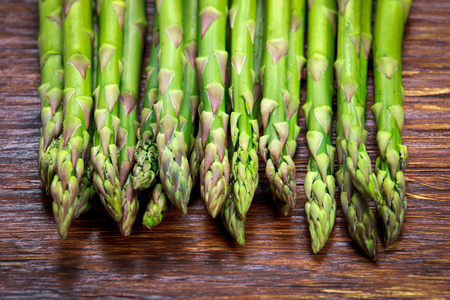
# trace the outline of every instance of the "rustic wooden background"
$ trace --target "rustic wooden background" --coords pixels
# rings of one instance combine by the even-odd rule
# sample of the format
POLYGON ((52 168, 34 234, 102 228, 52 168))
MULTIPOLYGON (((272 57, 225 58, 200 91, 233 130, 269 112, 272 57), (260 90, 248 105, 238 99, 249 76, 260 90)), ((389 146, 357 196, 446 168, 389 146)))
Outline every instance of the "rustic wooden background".
MULTIPOLYGON (((60 241, 56 232, 51 207, 51 198, 45 196, 38 177, 36 161, 40 126, 38 88, 40 82, 36 41, 38 34, 38 6, 35 0, 0 0, 0 298, 28 298, 127 297, 136 296, 150 298, 183 297, 210 298, 214 296, 235 298, 328 297, 444 297, 450 295, 450 203, 450 124, 450 2, 446 0, 414 1, 404 37, 403 73, 404 77, 406 121, 404 131, 404 143, 409 147, 410 165, 406 172, 408 209, 401 236, 391 247, 385 248, 380 238, 379 262, 373 263, 363 256, 348 237, 342 213, 339 207, 335 227, 324 249, 317 256, 311 252, 304 207, 305 200, 303 184, 308 156, 305 137, 305 122, 302 112, 300 122, 302 128, 296 157, 298 192, 297 206, 289 217, 282 217, 272 205, 265 175, 261 173, 260 186, 248 215, 245 247, 240 247, 228 236, 220 221, 212 220, 207 214, 196 190, 193 195, 188 214, 183 217, 175 210, 171 211, 160 226, 151 231, 146 230, 138 221, 130 237, 123 238, 98 200, 92 210, 73 222, 68 238, 60 241)), ((369 110, 373 102, 373 80, 370 76, 367 108, 368 150, 374 162, 377 153, 374 120, 369 110)), ((152 8, 149 2, 147 10, 151 29, 152 8)), ((148 60, 150 47, 146 48, 145 64, 148 60)), ((141 208, 145 207, 146 197, 143 193, 141 208)), ((147 46, 151 41, 151 35, 147 34, 147 46)), ((303 104, 306 91, 303 84, 303 104)))

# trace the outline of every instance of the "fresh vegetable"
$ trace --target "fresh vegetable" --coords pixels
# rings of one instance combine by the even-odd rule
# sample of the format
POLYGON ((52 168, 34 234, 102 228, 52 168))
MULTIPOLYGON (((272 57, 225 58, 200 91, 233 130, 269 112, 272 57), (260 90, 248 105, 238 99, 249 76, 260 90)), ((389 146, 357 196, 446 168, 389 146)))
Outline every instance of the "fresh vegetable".
MULTIPOLYGON (((287 58, 289 46, 290 5, 289 1, 269 0, 266 7, 266 38, 264 54, 265 60, 263 72, 263 98, 261 102, 261 114, 264 131, 264 135, 260 137, 260 153, 263 159, 266 163, 266 175, 269 180, 270 187, 276 202, 280 201, 285 205, 293 208, 296 198, 295 165, 289 153, 287 141, 289 137, 289 123, 286 117, 294 115, 295 108, 289 106, 290 95, 287 89, 287 58)), ((289 210, 289 208, 283 211, 286 215, 289 210)))
POLYGON ((377 4, 374 32, 373 53, 375 93, 375 103, 371 108, 378 126, 377 141, 380 155, 376 162, 376 171, 378 183, 382 192, 382 199, 376 199, 378 215, 383 221, 385 245, 389 245, 397 239, 403 223, 407 206, 405 178, 403 172, 408 163, 407 147, 402 144, 402 131, 404 123, 404 116, 403 101, 405 94, 402 84, 401 51, 404 27, 412 2, 411 0, 398 1, 394 0, 379 0, 377 4))
POLYGON ((161 184, 157 183, 153 189, 150 195, 150 199, 143 217, 143 221, 142 223, 146 228, 151 229, 156 226, 160 224, 160 223, 171 207, 171 203, 167 199, 166 195, 161 184))
POLYGON ((227 195, 227 199, 225 201, 221 216, 225 227, 231 236, 241 245, 245 245, 245 223, 246 219, 240 217, 237 211, 236 206, 236 202, 234 199, 235 195, 232 191, 227 195))
POLYGON ((336 208, 335 195, 335 180, 333 176, 335 149, 332 145, 332 135, 331 128, 333 112, 331 107, 334 94, 333 79, 333 66, 335 46, 335 39, 337 22, 336 2, 331 0, 316 0, 308 2, 308 57, 307 100, 303 107, 305 118, 307 123, 308 131, 306 135, 310 156, 309 162, 307 166, 307 172, 304 182, 304 187, 307 199, 305 207, 311 239, 312 252, 317 253, 324 245, 334 225, 336 208))
POLYGON ((94 145, 91 150, 91 159, 94 170, 93 181, 96 191, 99 195, 101 201, 112 218, 118 223, 122 221, 122 207, 121 186, 119 176, 119 164, 118 166, 119 153, 117 145, 120 122, 118 115, 118 105, 120 90, 120 75, 122 68, 122 49, 125 2, 121 0, 102 0, 100 5, 99 14, 99 44, 98 57, 99 69, 97 82, 98 86, 94 93, 96 100, 96 108, 94 114, 96 126, 96 131, 94 137, 94 145))
POLYGON ((254 39, 253 56, 253 67, 254 75, 253 94, 254 98, 253 115, 254 119, 258 120, 258 126, 261 127, 262 123, 260 111, 260 106, 263 92, 262 85, 262 76, 260 76, 260 72, 262 69, 264 61, 264 43, 265 41, 264 36, 265 24, 264 20, 265 8, 265 0, 257 0, 256 9, 256 26, 254 39))
POLYGON ((306 61, 303 54, 303 47, 305 28, 305 18, 306 0, 290 0, 291 4, 291 10, 289 40, 289 46, 287 64, 287 87, 290 97, 289 102, 285 104, 288 112, 287 119, 289 123, 289 135, 288 140, 286 143, 286 150, 289 156, 293 157, 296 151, 297 145, 296 141, 300 131, 298 124, 298 112, 300 104, 300 84, 302 71, 306 61))
POLYGON ((259 165, 257 151, 258 147, 259 131, 257 120, 253 119, 253 106, 254 102, 253 91, 253 78, 255 78, 253 71, 253 40, 255 35, 256 25, 256 2, 247 0, 234 0, 230 12, 230 25, 232 30, 231 47, 232 82, 229 91, 233 110, 230 116, 231 141, 233 146, 232 161, 231 160, 232 176, 231 187, 234 194, 235 208, 241 219, 244 219, 253 199, 259 179, 258 169, 259 165))
POLYGON ((198 0, 183 0, 183 23, 184 33, 183 37, 184 49, 184 54, 187 61, 185 62, 182 85, 184 97, 180 113, 180 122, 181 130, 184 134, 186 139, 186 151, 189 158, 194 147, 195 141, 194 135, 196 127, 198 107, 199 105, 199 95, 197 69, 196 71, 195 62, 198 52, 198 30, 199 26, 198 11, 198 0))
POLYGON ((187 142, 188 138, 183 130, 185 115, 180 114, 185 100, 184 93, 182 89, 183 63, 187 61, 184 55, 183 38, 182 5, 181 0, 165 0, 156 3, 160 16, 159 20, 161 33, 160 38, 161 45, 160 64, 160 70, 158 76, 159 86, 158 101, 153 107, 156 113, 158 127, 160 127, 156 139, 159 156, 160 174, 161 183, 169 200, 184 214, 186 213, 191 191, 193 185, 189 167, 187 142))
POLYGON ((41 115, 42 125, 38 156, 38 167, 41 179, 48 195, 50 192, 50 186, 56 171, 56 161, 58 153, 59 142, 63 128, 63 94, 64 82, 63 55, 62 4, 62 0, 40 0, 39 5, 40 33, 37 41, 40 52, 41 85, 38 89, 41 102, 41 115))
POLYGON ((342 207, 350 236, 366 254, 373 260, 377 260, 377 239, 374 214, 369 206, 370 193, 361 194, 358 190, 362 192, 367 191, 368 187, 375 193, 379 193, 375 175, 371 170, 371 162, 365 148, 365 143, 368 134, 364 127, 365 106, 367 73, 367 60, 370 49, 371 36, 370 31, 371 1, 351 0, 347 2, 339 1, 338 42, 337 58, 335 63, 336 79, 338 85, 337 124, 336 128, 337 136, 336 143, 339 167, 336 177, 341 191, 340 198, 342 207), (352 181, 355 175, 366 174, 364 182, 352 181), (364 21, 364 35, 362 35, 362 25, 364 21), (363 19, 363 8, 364 16, 369 18, 363 19))
POLYGON ((200 193, 210 215, 215 218, 222 209, 229 189, 230 173, 230 164, 228 159, 227 142, 226 138, 229 119, 229 115, 226 113, 224 97, 225 91, 225 75, 228 56, 226 49, 226 24, 228 4, 226 0, 200 0, 199 5, 200 29, 199 56, 196 60, 197 73, 199 77, 200 107, 200 131, 196 143, 196 149, 193 155, 197 155, 197 160, 201 162, 199 171, 200 181, 200 193))
POLYGON ((256 28, 256 1, 234 0, 230 9, 229 14, 231 33, 231 85, 228 89, 232 106, 232 111, 230 117, 231 143, 230 148, 232 175, 229 195, 225 202, 222 214, 222 218, 225 226, 232 236, 241 244, 245 243, 244 232, 245 218, 254 196, 259 179, 258 168, 259 167, 257 149, 258 149, 259 129, 257 121, 253 117, 254 100, 253 87, 255 76, 253 69, 253 45, 256 28), (244 225, 236 231, 236 223, 244 225))
MULTIPOLYGON (((303 55, 303 46, 305 26, 305 16, 306 0, 291 0, 290 3, 290 20, 289 47, 287 61, 287 89, 289 93, 289 97, 285 97, 286 120, 287 118, 289 125, 289 136, 286 145, 286 152, 292 159, 295 154, 297 146, 297 139, 300 132, 300 128, 298 125, 298 112, 300 104, 300 86, 301 74, 306 61, 303 55)), ((286 215, 289 213, 290 207, 292 206, 281 201, 275 201, 280 210, 286 215)), ((294 206, 296 201, 294 198, 293 204, 294 206)))
POLYGON ((136 141, 136 129, 139 125, 137 115, 137 106, 139 94, 139 85, 141 74, 142 57, 147 25, 145 13, 145 0, 126 1, 123 31, 123 38, 122 69, 119 102, 119 112, 120 124, 118 132, 117 144, 119 153, 118 159, 119 173, 119 180, 121 189, 122 217, 119 227, 123 235, 129 235, 136 218, 139 208, 139 202, 133 184, 133 180, 131 172, 134 164, 134 156, 136 141))
POLYGON ((160 43, 159 20, 159 14, 155 4, 153 24, 153 28, 151 54, 149 64, 145 70, 146 76, 146 81, 143 105, 141 113, 141 123, 137 133, 138 141, 135 148, 135 165, 133 171, 133 182, 135 190, 145 190, 152 187, 155 183, 156 178, 159 174, 159 170, 157 146, 155 141, 156 135, 158 131, 156 115, 153 106, 157 103, 158 97, 158 86, 159 63, 160 43))
MULTIPOLYGON (((62 7, 63 11, 64 66, 65 88, 63 92, 64 105, 63 112, 64 117, 63 124, 63 133, 58 145, 59 149, 56 161, 56 172, 51 185, 51 192, 53 199, 53 210, 60 236, 65 239, 74 215, 78 215, 81 200, 78 196, 82 188, 87 186, 89 182, 89 174, 85 169, 85 160, 90 141, 90 135, 88 131, 91 112, 93 105, 93 101, 91 96, 92 88, 91 74, 92 70, 91 63, 94 34, 92 28, 92 11, 91 0, 81 0, 76 2, 65 1, 62 7)), ((88 191, 80 197, 92 197, 92 192, 88 191)))

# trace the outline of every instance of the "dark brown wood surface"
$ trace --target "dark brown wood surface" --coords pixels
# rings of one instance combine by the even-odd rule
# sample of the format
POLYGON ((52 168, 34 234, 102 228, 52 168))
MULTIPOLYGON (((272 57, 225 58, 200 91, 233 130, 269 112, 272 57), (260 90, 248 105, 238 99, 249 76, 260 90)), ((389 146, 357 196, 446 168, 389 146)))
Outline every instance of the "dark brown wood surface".
MULTIPOLYGON (((361 298, 372 297, 448 297, 450 293, 450 124, 450 2, 446 0, 414 0, 404 38, 403 73, 404 77, 406 118, 403 141, 408 146, 410 164, 406 172, 408 207, 405 224, 398 240, 387 249, 379 238, 379 259, 377 263, 370 262, 349 239, 340 207, 338 207, 336 225, 324 249, 317 255, 312 254, 304 209, 305 198, 303 184, 308 156, 305 137, 305 121, 302 112, 300 122, 302 128, 296 157, 298 194, 297 206, 289 217, 280 216, 272 204, 267 180, 261 171, 260 185, 248 215, 245 247, 240 247, 230 238, 219 220, 212 220, 206 212, 196 190, 193 195, 187 216, 181 216, 175 209, 170 212, 159 227, 150 232, 141 225, 142 211, 131 235, 126 238, 121 236, 115 224, 97 200, 92 210, 73 222, 67 240, 60 240, 56 232, 51 207, 51 198, 45 195, 38 177, 36 162, 40 127, 38 88, 40 81, 36 41, 38 34, 38 11, 37 0, 0 0, 0 293, 0 298, 22 298, 128 297, 134 296, 152 298, 183 297, 211 298, 216 297, 266 298, 337 297, 361 298)), ((375 139, 376 129, 369 109, 373 103, 373 80, 370 76, 367 108, 368 150, 373 162, 378 154, 375 139)), ((146 205, 146 194, 141 194, 141 211, 146 205)), ((151 26, 152 7, 148 4, 147 11, 151 26)), ((150 46, 146 48, 145 59, 147 64, 150 46)), ((306 92, 303 83, 302 104, 306 92)), ((148 33, 147 46, 152 41, 148 33)))

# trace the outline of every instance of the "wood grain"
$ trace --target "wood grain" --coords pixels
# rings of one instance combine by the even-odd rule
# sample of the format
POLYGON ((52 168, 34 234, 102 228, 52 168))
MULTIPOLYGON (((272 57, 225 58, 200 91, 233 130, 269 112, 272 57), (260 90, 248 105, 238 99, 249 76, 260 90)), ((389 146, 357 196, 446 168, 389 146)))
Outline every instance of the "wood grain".
MULTIPOLYGON (((0 298, 144 297, 149 298, 187 297, 202 298, 220 297, 241 298, 297 298, 310 297, 333 298, 341 297, 356 298, 380 297, 405 298, 429 297, 444 298, 450 294, 450 227, 450 124, 450 2, 445 0, 415 0, 405 31, 403 65, 406 119, 403 139, 409 150, 410 164, 406 171, 408 206, 406 219, 400 238, 390 247, 385 249, 380 238, 379 261, 371 264, 348 238, 342 213, 339 207, 335 227, 324 249, 317 255, 312 255, 304 210, 305 199, 303 185, 308 156, 305 135, 305 121, 302 112, 300 122, 302 128, 295 160, 297 167, 298 199, 297 206, 289 217, 280 216, 271 203, 268 181, 261 172, 260 186, 248 215, 245 247, 237 246, 228 236, 220 222, 209 218, 195 190, 186 217, 172 210, 158 228, 148 232, 138 221, 131 236, 123 238, 98 200, 91 211, 74 221, 67 240, 58 240, 51 209, 51 199, 45 196, 38 177, 36 160, 38 147, 40 121, 37 88, 40 83, 36 42, 38 34, 38 13, 37 0, 1 0, 0 5, 0 96, 2 106, 0 114, 0 298)), ((369 134, 368 149, 373 162, 378 154, 375 140, 376 128, 369 109, 373 102, 373 80, 370 76, 366 118, 369 134)), ((141 194, 141 207, 145 207, 147 194, 141 194)), ((152 6, 148 4, 147 13, 151 24, 152 6)), ((307 91, 303 82, 302 104, 307 91)), ((147 64, 150 46, 146 48, 145 59, 147 64)), ((147 46, 151 41, 151 35, 147 33, 147 46)))

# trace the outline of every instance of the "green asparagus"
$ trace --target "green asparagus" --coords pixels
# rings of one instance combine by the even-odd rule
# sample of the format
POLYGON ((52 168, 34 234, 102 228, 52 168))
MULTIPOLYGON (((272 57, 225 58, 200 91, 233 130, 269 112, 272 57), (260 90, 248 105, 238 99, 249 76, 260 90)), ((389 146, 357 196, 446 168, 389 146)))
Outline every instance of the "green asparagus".
POLYGON ((256 15, 256 27, 254 39, 253 56, 253 74, 254 78, 253 91, 254 100, 253 113, 253 118, 257 120, 259 129, 262 125, 260 110, 260 106, 262 97, 262 76, 259 76, 264 62, 264 34, 265 24, 264 20, 265 6, 265 0, 257 0, 256 15))
POLYGON ((99 195, 100 199, 110 215, 117 222, 122 221, 122 208, 121 187, 119 178, 118 161, 118 149, 117 144, 120 121, 118 114, 118 103, 120 91, 120 74, 122 70, 122 47, 125 4, 124 0, 102 0, 99 12, 99 44, 98 57, 100 70, 97 74, 98 78, 97 83, 99 88, 94 92, 96 99, 96 109, 94 115, 96 126, 96 132, 94 136, 94 145, 91 150, 91 158, 94 171, 93 180, 96 191, 99 195))
POLYGON ((63 8, 64 67, 65 81, 65 88, 63 92, 64 105, 63 112, 64 117, 62 138, 59 142, 59 148, 56 160, 56 172, 51 185, 51 192, 53 199, 53 210, 60 236, 65 238, 74 215, 78 215, 78 209, 80 201, 77 197, 82 186, 88 182, 84 159, 90 142, 90 137, 88 130, 93 101, 91 95, 91 75, 92 71, 91 62, 94 34, 92 29, 91 0, 82 0, 78 1, 64 1, 63 8))
POLYGON ((158 60, 160 49, 159 14, 155 4, 154 15, 151 54, 149 64, 146 69, 146 81, 143 108, 141 112, 141 123, 137 135, 139 139, 135 148, 135 165, 133 171, 133 182, 135 190, 145 190, 152 187, 155 183, 156 178, 159 174, 159 170, 157 146, 155 141, 156 135, 158 131, 155 112, 153 109, 154 104, 156 104, 158 97, 158 86, 159 62, 158 60))
POLYGON ((166 195, 161 184, 159 183, 154 186, 154 187, 150 195, 150 199, 143 217, 143 221, 142 223, 146 228, 151 229, 156 226, 160 224, 160 223, 171 207, 171 203, 167 199, 166 195))
MULTIPOLYGON (((298 111, 300 104, 300 88, 301 74, 306 61, 303 55, 303 45, 305 26, 304 28, 306 1, 304 0, 290 0, 290 7, 291 7, 289 42, 289 46, 287 62, 287 87, 290 97, 285 98, 286 119, 289 121, 289 136, 286 145, 286 152, 292 158, 295 154, 297 146, 296 141, 300 132, 300 128, 298 125, 298 111)), ((282 212, 286 215, 290 212, 290 205, 276 199, 276 204, 282 212)))
POLYGON ((200 163, 197 159, 197 155, 193 153, 195 142, 194 134, 196 127, 199 102, 198 81, 197 70, 195 64, 195 60, 198 53, 198 31, 199 27, 198 12, 198 0, 183 0, 183 16, 184 38, 184 50, 187 61, 187 63, 184 68, 182 87, 183 87, 184 98, 180 114, 180 121, 182 125, 182 130, 186 138, 186 149, 190 159, 190 169, 192 174, 191 178, 194 186, 198 177, 199 163, 200 163))
POLYGON ((376 177, 372 170, 371 162, 365 147, 368 132, 364 128, 364 124, 366 88, 366 83, 362 86, 363 81, 366 82, 366 74, 361 81, 361 63, 365 66, 364 73, 367 74, 367 59, 370 49, 371 39, 370 30, 371 10, 365 13, 364 20, 361 16, 361 6, 363 2, 367 8, 371 4, 367 1, 362 1, 356 4, 348 5, 349 1, 339 1, 339 9, 342 21, 344 24, 340 27, 350 26, 351 29, 347 28, 343 29, 342 38, 342 57, 338 58, 335 63, 336 78, 339 88, 338 96, 342 98, 341 104, 342 112, 342 116, 340 124, 338 128, 343 130, 336 141, 337 152, 339 161, 345 160, 346 168, 351 173, 353 184, 364 197, 378 201, 381 197, 376 177), (361 33, 362 20, 367 21, 368 32, 361 33), (346 98, 347 102, 343 102, 346 98), (347 14, 347 7, 349 11, 347 14))
POLYGON ((197 73, 199 77, 200 97, 201 101, 200 108, 201 113, 199 133, 196 143, 196 151, 192 154, 198 156, 197 160, 202 162, 199 170, 200 176, 200 193, 210 215, 215 218, 222 209, 229 189, 230 171, 226 139, 229 117, 225 110, 224 91, 226 66, 228 57, 226 49, 226 24, 228 4, 226 0, 200 0, 200 29, 199 56, 196 60, 197 73))
POLYGON ((119 153, 118 161, 119 169, 119 180, 121 188, 122 208, 122 218, 119 225, 122 234, 126 236, 130 233, 139 209, 139 202, 133 184, 133 180, 131 172, 134 164, 134 156, 136 141, 136 129, 139 125, 137 115, 137 106, 139 94, 139 86, 141 71, 142 58, 144 41, 147 25, 145 13, 145 0, 135 0, 133 1, 126 1, 124 25, 122 62, 123 66, 120 89, 121 93, 119 97, 119 110, 120 126, 118 132, 117 144, 119 153))
POLYGON ((289 123, 289 135, 288 140, 286 143, 286 150, 289 156, 293 157, 295 154, 297 146, 297 138, 300 132, 300 128, 298 125, 298 112, 300 104, 300 82, 303 68, 306 62, 306 60, 303 55, 303 46, 305 27, 305 18, 306 0, 290 0, 291 10, 290 24, 289 43, 287 66, 287 88, 290 95, 290 99, 288 103, 285 103, 287 112, 287 119, 289 123))
MULTIPOLYGON (((188 153, 190 153, 194 144, 194 138, 193 134, 195 128, 194 124, 198 107, 198 93, 197 76, 195 66, 195 59, 197 55, 197 42, 198 20, 197 16, 198 4, 196 0, 183 0, 183 26, 185 30, 184 35, 184 47, 187 63, 184 69, 182 88, 183 87, 184 98, 180 114, 180 123, 182 130, 185 134, 188 153)), ((161 184, 157 184, 154 188, 143 219, 143 225, 150 229, 158 225, 171 207, 170 201, 168 201, 161 184)))
POLYGON ((333 176, 335 149, 332 145, 331 140, 332 136, 331 127, 333 113, 332 108, 332 102, 334 94, 333 79, 333 66, 337 22, 336 2, 332 0, 309 1, 308 14, 308 57, 307 100, 303 107, 304 113, 308 128, 306 136, 310 155, 306 176, 304 182, 304 187, 307 199, 305 207, 311 239, 312 252, 317 253, 324 245, 334 225, 336 208, 335 195, 335 180, 333 176))
MULTIPOLYGON (((80 187, 80 192, 78 196, 78 203, 76 212, 74 214, 74 218, 78 218, 81 214, 87 211, 91 208, 92 204, 92 199, 95 193, 95 189, 92 182, 93 174, 93 169, 92 162, 90 157, 91 151, 93 144, 93 139, 91 138, 87 148, 86 153, 84 158, 85 166, 85 170, 84 175, 81 180, 80 187)), ((92 88, 94 91, 97 84, 96 82, 98 54, 98 25, 97 27, 98 20, 96 10, 95 0, 92 0, 92 21, 94 37, 93 43, 92 54, 91 66, 92 74, 91 73, 92 88)), ((89 122, 88 132, 91 137, 93 137, 95 132, 95 121, 89 122)), ((90 117, 92 121, 92 111, 90 117)))
POLYGON ((246 214, 251 204, 259 180, 257 151, 258 147, 259 131, 258 123, 253 117, 254 100, 253 87, 255 77, 253 69, 253 46, 256 30, 256 2, 245 0, 234 0, 229 12, 231 32, 231 83, 229 89, 229 93, 233 110, 230 115, 231 123, 231 137, 230 154, 232 158, 232 167, 231 190, 225 202, 222 213, 223 223, 229 232, 242 246, 245 242, 244 231, 246 214), (237 231, 236 225, 242 225, 237 231))
POLYGON ((291 97, 287 87, 287 68, 289 43, 290 5, 289 1, 273 0, 268 0, 266 8, 266 22, 265 64, 263 74, 264 97, 261 102, 261 114, 264 131, 264 135, 260 137, 260 153, 266 164, 266 175, 269 180, 270 187, 276 202, 283 203, 284 212, 286 215, 289 211, 289 207, 295 206, 296 195, 295 166, 290 154, 288 141, 290 128, 287 117, 295 115, 293 111, 295 108, 288 105, 291 97))
POLYGON ((378 126, 377 141, 380 155, 376 162, 376 171, 378 183, 382 192, 382 198, 377 201, 377 212, 383 223, 385 244, 389 245, 397 239, 402 226, 407 206, 405 178, 403 172, 408 163, 407 147, 402 144, 402 131, 404 123, 404 116, 403 101, 405 94, 402 84, 401 54, 404 26, 406 22, 412 2, 411 0, 378 0, 374 30, 373 58, 374 64, 375 103, 371 108, 378 126))
POLYGON ((160 176, 161 183, 169 200, 184 214, 186 213, 192 187, 192 180, 187 156, 188 152, 186 141, 189 139, 183 130, 183 117, 180 113, 185 101, 184 93, 182 89, 183 65, 188 62, 184 55, 183 36, 182 5, 181 0, 165 0, 157 3, 157 8, 160 14, 161 45, 160 68, 158 77, 159 85, 158 101, 153 107, 156 113, 158 123, 160 128, 156 138, 159 156, 160 176))
POLYGON ((38 89, 41 102, 41 115, 42 125, 38 156, 38 167, 41 179, 48 195, 50 192, 50 186, 56 171, 56 160, 58 152, 58 146, 63 127, 63 107, 62 102, 64 85, 63 80, 64 73, 63 66, 63 57, 62 53, 63 49, 62 14, 62 0, 50 0, 46 1, 40 0, 39 5, 40 31, 37 43, 39 47, 40 53, 41 85, 38 89))
POLYGON ((259 131, 257 120, 253 119, 253 106, 254 102, 253 91, 253 78, 255 78, 253 71, 253 40, 255 36, 256 24, 256 2, 248 0, 234 0, 230 12, 230 23, 232 31, 231 63, 232 67, 232 83, 230 89, 231 100, 233 111, 230 116, 231 141, 233 145, 233 149, 231 165, 232 171, 232 178, 231 187, 234 194, 235 208, 241 219, 245 219, 246 214, 250 206, 258 184, 259 176, 258 170, 259 164, 257 151, 258 147, 259 131))
POLYGON ((235 195, 232 191, 227 195, 222 212, 222 219, 225 227, 232 237, 241 245, 245 245, 245 223, 246 219, 239 216, 236 205, 236 201, 234 199, 235 195))
POLYGON ((365 141, 368 135, 364 127, 365 103, 366 92, 362 83, 367 81, 367 58, 364 46, 371 48, 366 41, 362 44, 362 22, 364 21, 365 38, 370 37, 370 23, 371 1, 351 0, 339 2, 338 41, 337 59, 335 63, 336 80, 338 84, 337 124, 336 128, 337 136, 336 142, 339 167, 336 177, 341 191, 340 198, 342 207, 350 236, 367 255, 373 260, 377 260, 377 239, 374 214, 369 206, 368 198, 371 194, 365 194, 369 181, 364 180, 361 184, 357 181, 352 182, 354 175, 366 170, 367 180, 371 175, 370 187, 375 193, 379 193, 375 175, 371 171, 371 164, 370 159, 365 149, 365 141), (362 2, 364 2, 364 20, 362 17, 362 2))

